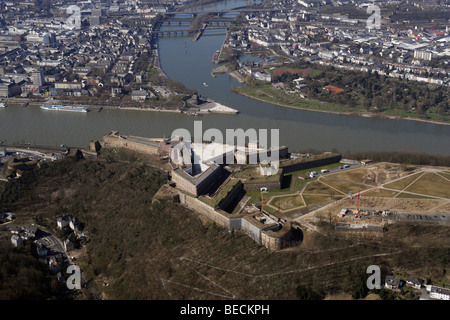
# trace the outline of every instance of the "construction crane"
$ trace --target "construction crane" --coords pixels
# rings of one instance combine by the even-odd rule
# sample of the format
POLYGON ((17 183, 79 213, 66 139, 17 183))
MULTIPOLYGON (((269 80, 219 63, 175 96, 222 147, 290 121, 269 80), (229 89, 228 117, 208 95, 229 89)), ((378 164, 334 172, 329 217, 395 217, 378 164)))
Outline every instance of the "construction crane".
POLYGON ((263 210, 263 192, 261 188, 261 212, 265 212, 263 210))
POLYGON ((350 199, 357 198, 357 210, 356 217, 359 218, 359 214, 360 200, 362 194, 360 190, 356 195, 352 195, 351 190, 350 192, 350 199))
POLYGON ((357 218, 361 217, 359 215, 360 209, 359 211, 360 205, 360 199, 362 195, 362 194, 366 193, 375 189, 377 189, 377 187, 373 187, 371 188, 366 190, 362 192, 360 191, 358 191, 358 193, 354 195, 353 195, 351 190, 349 193, 349 195, 350 199, 357 198, 357 218))
POLYGON ((264 188, 260 188, 261 196, 261 212, 265 212, 263 210, 263 192, 268 190, 266 189, 268 188, 262 187, 264 188))

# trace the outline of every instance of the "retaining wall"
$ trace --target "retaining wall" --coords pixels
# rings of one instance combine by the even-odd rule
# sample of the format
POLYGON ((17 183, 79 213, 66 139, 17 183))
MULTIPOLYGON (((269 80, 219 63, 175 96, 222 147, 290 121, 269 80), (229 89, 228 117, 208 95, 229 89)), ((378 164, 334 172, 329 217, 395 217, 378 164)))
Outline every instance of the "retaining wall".
POLYGON ((243 218, 242 220, 241 218, 241 229, 256 242, 260 244, 261 244, 261 230, 257 227, 251 223, 247 220, 243 218))
POLYGON ((336 156, 331 156, 326 158, 313 160, 307 160, 301 161, 300 159, 298 163, 295 163, 295 161, 290 162, 280 163, 280 169, 281 167, 283 169, 283 173, 288 173, 301 170, 317 167, 339 162, 342 158, 342 156, 340 155, 334 155, 336 156))
MULTIPOLYGON (((198 199, 190 196, 180 192, 180 202, 185 205, 186 205, 193 210, 198 212, 202 214, 213 221, 218 225, 224 227, 230 231, 230 219, 224 216, 215 210, 210 206, 206 204, 198 199)), ((236 225, 236 223, 233 224, 236 225)))

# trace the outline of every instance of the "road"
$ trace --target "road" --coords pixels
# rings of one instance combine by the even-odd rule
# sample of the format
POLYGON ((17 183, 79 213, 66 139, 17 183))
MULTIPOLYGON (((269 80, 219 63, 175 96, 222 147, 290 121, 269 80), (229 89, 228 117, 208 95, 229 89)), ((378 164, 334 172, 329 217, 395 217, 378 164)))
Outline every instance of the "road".
MULTIPOLYGON (((69 265, 76 265, 72 260, 67 252, 64 248, 63 242, 58 238, 52 235, 45 237, 50 239, 49 240, 53 242, 53 244, 50 248, 56 252, 59 253, 63 253, 68 261, 69 265)), ((95 300, 102 300, 94 291, 90 286, 88 282, 83 278, 82 271, 81 272, 81 286, 88 290, 89 292, 95 300)))
MULTIPOLYGON (((71 260, 70 256, 65 249, 62 241, 58 238, 46 230, 41 226, 32 224, 31 226, 25 225, 10 224, 7 226, 7 230, 17 230, 21 228, 24 230, 32 230, 38 228, 44 231, 47 235, 38 239, 38 241, 42 243, 46 247, 54 254, 62 253, 63 259, 67 261, 69 265, 77 265, 71 260)), ((83 278, 83 274, 81 270, 81 286, 85 288, 92 296, 96 300, 102 300, 100 296, 98 296, 96 292, 92 289, 87 281, 83 278)), ((66 275, 64 271, 61 272, 66 275)))

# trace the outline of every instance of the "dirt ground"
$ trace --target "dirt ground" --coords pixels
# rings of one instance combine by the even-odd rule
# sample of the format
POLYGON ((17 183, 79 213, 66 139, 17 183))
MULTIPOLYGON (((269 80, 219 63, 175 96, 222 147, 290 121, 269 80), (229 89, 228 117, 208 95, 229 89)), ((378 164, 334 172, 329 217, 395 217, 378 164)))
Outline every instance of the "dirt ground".
MULTIPOLYGON (((450 182, 445 175, 445 168, 410 166, 386 163, 382 163, 336 173, 321 177, 320 181, 348 195, 347 189, 354 184, 359 184, 361 192, 375 186, 378 188, 366 193, 361 196, 359 205, 361 209, 369 209, 388 210, 401 212, 422 213, 432 213, 447 212, 450 207, 450 197, 449 190, 450 182)), ((358 204, 355 197, 352 199, 344 199, 339 201, 323 210, 319 215, 329 217, 336 214, 343 208, 356 208, 358 204)), ((322 191, 313 189, 308 192, 313 193, 322 191)))

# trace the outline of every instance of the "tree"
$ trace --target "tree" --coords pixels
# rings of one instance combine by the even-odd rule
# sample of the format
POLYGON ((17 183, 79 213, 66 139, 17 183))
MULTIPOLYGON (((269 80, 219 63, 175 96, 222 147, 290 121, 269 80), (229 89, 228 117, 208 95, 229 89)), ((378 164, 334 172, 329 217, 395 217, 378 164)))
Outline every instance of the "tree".
POLYGON ((354 287, 354 288, 352 292, 352 298, 356 300, 366 297, 368 291, 365 283, 361 283, 354 287))
POLYGON ((296 288, 297 294, 300 300, 317 300, 320 298, 318 294, 314 291, 311 288, 300 285, 296 288))

